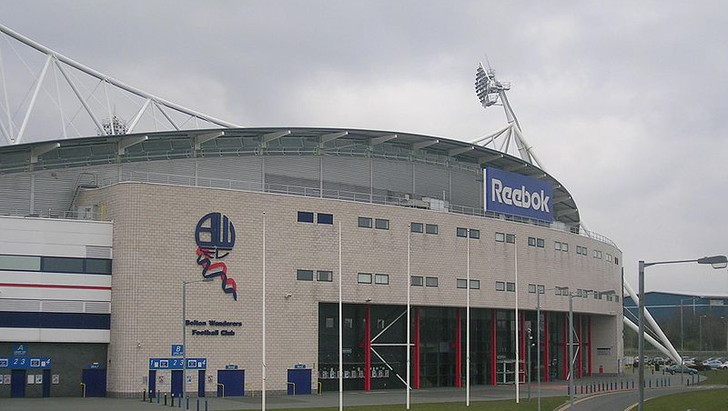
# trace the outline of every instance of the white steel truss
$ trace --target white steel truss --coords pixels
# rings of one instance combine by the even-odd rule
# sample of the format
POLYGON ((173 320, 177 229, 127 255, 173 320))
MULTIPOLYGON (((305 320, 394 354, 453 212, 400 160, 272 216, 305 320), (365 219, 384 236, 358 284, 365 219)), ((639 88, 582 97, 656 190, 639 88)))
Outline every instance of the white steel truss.
POLYGON ((67 57, 1 24, 0 26, 0 64, 0 86, 2 90, 0 108, 0 144, 18 144, 30 139, 34 141, 53 140, 75 136, 104 135, 115 135, 196 128, 235 128, 240 126, 191 109, 127 84, 67 57), (52 114, 45 111, 55 111, 58 118, 58 127, 48 127, 52 114), (37 59, 39 51, 43 57, 42 66, 39 71, 30 60, 37 59), (10 61, 11 55, 17 58, 10 61))

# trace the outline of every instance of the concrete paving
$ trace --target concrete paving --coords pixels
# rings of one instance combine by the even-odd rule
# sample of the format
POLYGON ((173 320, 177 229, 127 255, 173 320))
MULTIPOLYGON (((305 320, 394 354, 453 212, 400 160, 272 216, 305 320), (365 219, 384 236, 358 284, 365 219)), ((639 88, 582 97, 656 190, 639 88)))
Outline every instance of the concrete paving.
MULTIPOLYGON (((161 399, 159 405, 155 398, 152 403, 144 402, 139 399, 50 397, 52 398, 0 398, 0 411, 129 411, 158 410, 170 408, 170 401, 165 408, 161 399)), ((320 395, 303 395, 299 396, 269 395, 266 398, 267 409, 327 407, 338 407, 338 392, 327 392, 320 395)), ((406 392, 401 389, 366 391, 350 391, 344 393, 344 406, 366 405, 404 404, 406 392)), ((627 374, 620 376, 602 376, 575 380, 576 394, 580 399, 592 392, 603 392, 610 388, 615 388, 626 385, 631 388, 636 375, 627 374)), ((447 387, 412 390, 411 395, 411 403, 430 403, 465 402, 465 388, 451 388, 447 387)), ((242 397, 200 399, 200 410, 205 410, 205 404, 208 410, 246 410, 261 409, 261 396, 246 396, 242 397)), ((500 386, 471 386, 471 402, 510 399, 515 399, 515 385, 502 385, 500 386)), ((541 393, 543 397, 568 395, 568 381, 558 381, 542 384, 541 393)), ((680 386, 680 377, 657 374, 646 376, 653 379, 653 385, 663 384, 675 387, 680 386)), ((523 402, 527 400, 529 387, 523 383, 520 387, 520 396, 523 402)), ((532 383, 530 387, 531 399, 535 401, 537 394, 537 383, 532 383)), ((197 410, 197 398, 191 398, 189 410, 197 410)), ((184 405, 180 408, 175 401, 176 409, 185 409, 184 405)))

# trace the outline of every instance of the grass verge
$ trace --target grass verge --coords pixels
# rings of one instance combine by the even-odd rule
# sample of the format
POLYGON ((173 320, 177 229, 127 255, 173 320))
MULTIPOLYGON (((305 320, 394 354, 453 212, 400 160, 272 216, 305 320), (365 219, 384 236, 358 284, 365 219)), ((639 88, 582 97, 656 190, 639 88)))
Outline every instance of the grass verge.
POLYGON ((665 411, 682 411, 689 410, 712 411, 725 411, 728 406, 728 388, 722 389, 702 390, 659 397, 645 402, 644 410, 665 411))
MULTIPOLYGON (((443 403, 411 404, 411 410, 416 411, 440 411, 444 410, 453 411, 510 411, 537 410, 537 400, 532 398, 530 402, 522 400, 518 405, 512 400, 471 402, 470 407, 466 407, 464 403, 443 403)), ((404 408, 404 404, 396 404, 394 405, 350 406, 345 407, 347 411, 402 411, 404 408)), ((543 410, 552 410, 565 403, 569 397, 546 397, 541 399, 541 405, 543 410)), ((326 408, 287 409, 278 411, 336 411, 339 407, 328 407, 326 408)))

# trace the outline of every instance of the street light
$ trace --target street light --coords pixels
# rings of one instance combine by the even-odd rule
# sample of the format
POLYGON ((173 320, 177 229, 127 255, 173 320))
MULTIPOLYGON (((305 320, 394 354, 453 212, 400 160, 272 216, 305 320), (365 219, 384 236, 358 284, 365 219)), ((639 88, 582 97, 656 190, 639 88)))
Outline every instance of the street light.
POLYGON ((213 276, 208 278, 204 278, 199 280, 187 281, 182 281, 182 326, 183 336, 182 340, 183 356, 183 372, 182 391, 182 395, 180 401, 181 404, 182 399, 186 397, 187 358, 186 341, 186 288, 188 284, 206 282, 210 282, 214 280, 213 276))
POLYGON ((712 256, 689 260, 659 261, 661 262, 647 262, 640 260, 638 265, 639 277, 639 335, 638 339, 639 355, 640 364, 638 377, 639 385, 639 397, 638 410, 643 411, 644 407, 644 328, 644 312, 645 308, 644 293, 644 274, 645 268, 655 265, 660 265, 684 263, 710 264, 715 269, 720 269, 728 267, 728 258, 724 255, 712 256))

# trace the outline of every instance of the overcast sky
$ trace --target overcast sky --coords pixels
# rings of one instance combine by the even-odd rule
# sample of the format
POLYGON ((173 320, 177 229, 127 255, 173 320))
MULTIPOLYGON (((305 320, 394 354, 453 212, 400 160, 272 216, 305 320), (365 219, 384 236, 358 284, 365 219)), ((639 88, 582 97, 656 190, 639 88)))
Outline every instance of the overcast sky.
MULTIPOLYGON (((726 213, 728 178, 725 155, 728 150, 728 2, 718 1, 413 1, 51 1, 3 0, 0 21, 5 25, 58 52, 117 79, 190 108, 244 126, 323 126, 376 129, 418 133, 468 141, 495 131, 507 123, 499 106, 483 110, 473 92, 474 69, 487 55, 500 80, 513 83, 508 96, 528 139, 547 171, 563 183, 575 198, 583 220, 591 230, 611 238, 623 251, 626 277, 636 289, 637 261, 688 259, 728 252, 726 213)), ((649 267, 646 290, 728 294, 728 272, 695 265, 649 267)))

